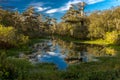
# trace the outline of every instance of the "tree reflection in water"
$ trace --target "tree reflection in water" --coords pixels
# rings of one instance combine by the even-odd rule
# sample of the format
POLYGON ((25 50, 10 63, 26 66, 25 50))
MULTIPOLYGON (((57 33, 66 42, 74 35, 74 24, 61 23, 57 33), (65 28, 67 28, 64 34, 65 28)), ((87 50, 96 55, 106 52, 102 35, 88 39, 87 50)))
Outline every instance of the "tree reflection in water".
POLYGON ((57 38, 52 41, 52 42, 55 46, 56 44, 60 46, 61 50, 61 54, 65 54, 66 55, 65 59, 67 63, 70 63, 83 62, 95 61, 98 60, 94 58, 97 57, 110 56, 114 56, 115 55, 117 51, 115 49, 108 47, 100 45, 86 44, 80 43, 66 42, 60 39, 57 38))
POLYGON ((115 55, 117 51, 115 49, 108 47, 100 45, 87 44, 79 43, 67 42, 57 38, 54 38, 54 39, 43 41, 45 42, 35 44, 33 48, 33 52, 34 51, 31 55, 28 55, 30 61, 41 62, 53 63, 60 69, 67 69, 65 68, 69 65, 67 64, 72 64, 76 63, 85 62, 98 61, 97 57, 109 56, 113 56, 115 55))

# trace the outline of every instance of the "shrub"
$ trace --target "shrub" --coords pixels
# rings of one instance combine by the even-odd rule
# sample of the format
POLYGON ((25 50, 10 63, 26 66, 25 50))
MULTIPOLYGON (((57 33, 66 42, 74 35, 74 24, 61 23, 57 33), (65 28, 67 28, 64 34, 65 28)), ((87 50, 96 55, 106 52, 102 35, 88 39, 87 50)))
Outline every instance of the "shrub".
POLYGON ((6 27, 2 25, 0 25, 0 44, 2 48, 6 48, 14 46, 18 46, 18 45, 27 43, 29 39, 28 40, 28 36, 24 36, 23 34, 18 34, 17 30, 14 28, 10 26, 6 27))
POLYGON ((120 33, 116 31, 111 31, 113 32, 106 32, 105 38, 105 42, 106 41, 111 44, 118 44, 119 45, 120 44, 119 39, 120 41, 120 33))
POLYGON ((17 39, 20 45, 21 44, 25 44, 29 41, 29 37, 22 34, 20 34, 17 39))
POLYGON ((112 55, 113 57, 116 53, 116 50, 110 47, 106 48, 105 47, 105 51, 107 55, 112 55))
POLYGON ((16 67, 15 68, 14 64, 9 63, 9 61, 8 61, 5 53, 0 53, 0 80, 9 80, 7 79, 11 80, 15 80, 13 79, 17 78, 17 74, 16 67))

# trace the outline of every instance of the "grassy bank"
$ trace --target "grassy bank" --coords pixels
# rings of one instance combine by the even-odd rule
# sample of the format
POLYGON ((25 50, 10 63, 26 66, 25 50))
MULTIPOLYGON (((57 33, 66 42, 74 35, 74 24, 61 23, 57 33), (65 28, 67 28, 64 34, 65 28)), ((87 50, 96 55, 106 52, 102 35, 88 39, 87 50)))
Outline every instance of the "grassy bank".
POLYGON ((81 43, 93 44, 104 45, 108 45, 111 44, 103 40, 87 40, 89 41, 85 40, 87 41, 82 41, 81 43))
POLYGON ((63 40, 68 42, 81 43, 92 44, 105 45, 109 45, 112 44, 106 41, 101 39, 93 40, 82 40, 71 37, 68 36, 64 37, 57 35, 54 37, 59 38, 63 40))

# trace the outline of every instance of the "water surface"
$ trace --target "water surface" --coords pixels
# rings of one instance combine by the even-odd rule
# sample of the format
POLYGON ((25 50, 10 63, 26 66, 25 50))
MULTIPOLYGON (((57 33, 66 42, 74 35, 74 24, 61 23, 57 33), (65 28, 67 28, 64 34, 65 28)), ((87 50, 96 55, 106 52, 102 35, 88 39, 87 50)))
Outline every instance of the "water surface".
POLYGON ((75 64, 83 62, 100 61, 96 58, 98 57, 113 56, 117 53, 116 52, 114 49, 104 46, 100 45, 86 44, 80 43, 66 42, 60 39, 56 39, 52 40, 46 40, 41 43, 37 43, 33 46, 33 50, 34 50, 36 51, 32 54, 36 56, 34 57, 37 62, 42 63, 54 63, 57 67, 59 69, 65 69, 71 64, 75 64))

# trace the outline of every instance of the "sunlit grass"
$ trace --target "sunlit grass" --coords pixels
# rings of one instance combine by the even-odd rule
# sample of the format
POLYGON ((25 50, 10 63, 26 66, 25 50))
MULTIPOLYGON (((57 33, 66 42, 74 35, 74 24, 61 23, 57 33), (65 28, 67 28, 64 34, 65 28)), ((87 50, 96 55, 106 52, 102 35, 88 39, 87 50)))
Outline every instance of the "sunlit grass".
POLYGON ((92 40, 86 41, 82 41, 82 43, 94 44, 105 45, 109 45, 111 43, 104 41, 106 40, 102 40, 101 39, 97 40, 92 40))

